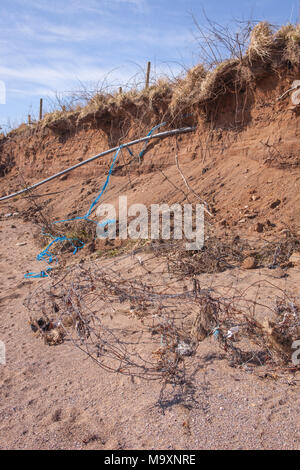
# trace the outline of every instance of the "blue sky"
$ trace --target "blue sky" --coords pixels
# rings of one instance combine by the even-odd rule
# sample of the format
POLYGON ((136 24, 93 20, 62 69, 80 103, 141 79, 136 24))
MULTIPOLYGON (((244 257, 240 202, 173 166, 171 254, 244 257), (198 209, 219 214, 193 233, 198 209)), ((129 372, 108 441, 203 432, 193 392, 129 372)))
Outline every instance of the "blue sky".
POLYGON ((0 80, 6 84, 6 104, 0 104, 0 125, 5 126, 10 119, 11 125, 18 125, 29 113, 37 117, 39 99, 54 96, 56 92, 61 93, 82 88, 82 84, 92 90, 97 82, 111 83, 115 87, 126 84, 135 74, 137 81, 142 80, 142 71, 149 59, 153 65, 153 75, 168 74, 178 74, 182 69, 196 64, 198 59, 198 50, 194 35, 196 31, 192 17, 194 15, 200 24, 205 21, 202 15, 202 6, 208 17, 223 24, 228 22, 233 18, 262 20, 266 19, 275 24, 297 21, 300 0, 222 0, 26 0, 0 1, 0 80))

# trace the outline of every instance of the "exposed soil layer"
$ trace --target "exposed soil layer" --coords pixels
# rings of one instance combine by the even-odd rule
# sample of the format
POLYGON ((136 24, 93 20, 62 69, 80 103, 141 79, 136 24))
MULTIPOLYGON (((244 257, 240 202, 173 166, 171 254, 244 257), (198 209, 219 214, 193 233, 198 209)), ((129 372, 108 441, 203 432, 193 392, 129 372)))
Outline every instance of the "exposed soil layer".
MULTIPOLYGON (((177 153, 179 165, 191 188, 207 202, 214 216, 210 222, 228 230, 257 233, 278 232, 287 228, 299 231, 299 183, 299 145, 300 122, 298 109, 291 106, 289 95, 278 101, 283 92, 289 89, 293 80, 299 78, 298 72, 287 72, 281 77, 275 73, 258 81, 245 99, 231 94, 223 95, 214 105, 215 117, 208 123, 196 111, 189 119, 189 123, 197 126, 193 133, 150 143, 141 162, 137 158, 141 145, 132 149, 136 157, 132 158, 125 150, 119 158, 105 200, 113 201, 119 194, 126 194, 131 201, 147 204, 165 202, 171 203, 186 200, 187 193, 190 202, 196 202, 195 194, 187 189, 178 170, 175 159, 177 153), (235 114, 243 109, 243 124, 237 124, 235 114)), ((126 133, 122 127, 113 137, 109 129, 113 128, 112 123, 104 118, 97 121, 93 120, 69 132, 55 132, 48 128, 27 129, 14 133, 2 140, 0 160, 2 164, 1 194, 4 195, 37 181, 117 144, 145 135, 154 124, 155 115, 149 115, 139 123, 129 114, 126 133)), ((111 154, 78 169, 64 177, 38 189, 37 194, 50 194, 45 198, 38 199, 42 204, 46 200, 47 204, 58 217, 64 217, 74 212, 86 209, 103 182, 111 161, 111 154)), ((10 199, 3 210, 9 213, 10 199)), ((23 207, 24 201, 18 201, 18 207, 23 207)))

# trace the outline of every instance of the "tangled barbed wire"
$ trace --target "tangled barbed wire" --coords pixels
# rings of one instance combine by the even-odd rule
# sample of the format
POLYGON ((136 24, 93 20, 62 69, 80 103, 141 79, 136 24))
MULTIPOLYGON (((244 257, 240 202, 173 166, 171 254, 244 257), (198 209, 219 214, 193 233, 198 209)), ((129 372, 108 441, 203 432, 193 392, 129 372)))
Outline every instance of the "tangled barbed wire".
POLYGON ((95 261, 85 261, 57 272, 54 268, 51 277, 31 293, 26 302, 32 330, 43 337, 46 344, 53 345, 69 342, 83 351, 103 369, 149 380, 162 380, 169 383, 180 381, 185 370, 187 359, 191 360, 196 353, 200 342, 210 337, 226 354, 232 365, 254 364, 258 365, 271 364, 291 365, 292 343, 300 337, 300 312, 298 301, 286 284, 283 289, 266 276, 245 286, 237 278, 226 283, 221 277, 222 273, 214 273, 203 276, 188 276, 184 268, 180 274, 171 271, 161 249, 139 250, 111 259, 102 258, 95 261), (272 301, 268 303, 261 295, 264 291, 272 301))

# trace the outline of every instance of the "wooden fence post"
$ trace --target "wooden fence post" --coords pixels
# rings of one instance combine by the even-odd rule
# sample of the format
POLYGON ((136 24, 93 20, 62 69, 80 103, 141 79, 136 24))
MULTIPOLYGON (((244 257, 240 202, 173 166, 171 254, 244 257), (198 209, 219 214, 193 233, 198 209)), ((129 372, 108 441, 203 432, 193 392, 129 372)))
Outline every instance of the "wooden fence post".
POLYGON ((39 116, 39 120, 42 120, 43 116, 43 100, 41 97, 40 102, 40 107, 39 116))
POLYGON ((149 88, 150 78, 151 63, 150 60, 147 64, 147 68, 146 79, 145 88, 147 89, 149 88))

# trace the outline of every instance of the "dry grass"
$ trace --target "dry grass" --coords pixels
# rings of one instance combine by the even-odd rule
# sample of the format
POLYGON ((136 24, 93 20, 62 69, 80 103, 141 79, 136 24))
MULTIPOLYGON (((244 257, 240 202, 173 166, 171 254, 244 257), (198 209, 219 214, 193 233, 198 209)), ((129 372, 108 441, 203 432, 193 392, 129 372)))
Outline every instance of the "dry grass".
POLYGON ((188 71, 186 76, 184 79, 178 80, 177 84, 174 87, 172 95, 172 99, 170 105, 171 109, 174 115, 177 110, 181 110, 189 107, 199 102, 199 91, 204 80, 207 74, 205 69, 201 64, 194 67, 188 71))
POLYGON ((239 89, 254 82, 256 78, 256 71, 252 66, 253 62, 264 64, 268 63, 272 63, 274 67, 283 66, 288 63, 295 67, 299 66, 300 60, 300 25, 286 25, 277 30, 267 22, 260 22, 251 30, 249 45, 246 53, 243 57, 237 58, 231 58, 220 62, 210 71, 206 71, 202 65, 198 65, 189 71, 184 79, 180 80, 174 87, 170 108, 173 114, 178 114, 181 110, 191 109, 195 105, 202 106, 200 105, 216 100, 219 96, 239 89))
POLYGON ((188 110, 192 110, 195 106, 200 107, 210 102, 214 102, 217 98, 229 92, 234 92, 252 83, 255 78, 251 69, 247 64, 237 59, 229 59, 220 63, 211 71, 205 72, 202 66, 195 67, 204 71, 199 75, 195 81, 194 77, 194 73, 188 73, 186 78, 178 83, 174 90, 170 108, 172 115, 177 115, 188 110))
POLYGON ((112 94, 96 94, 81 111, 78 117, 78 121, 84 119, 88 116, 100 117, 105 115, 105 113, 111 116, 117 116, 124 111, 128 111, 144 107, 149 110, 160 113, 161 104, 169 101, 172 95, 172 87, 170 81, 163 79, 159 79, 156 84, 151 86, 147 89, 138 90, 136 87, 126 92, 123 91, 112 94))
MULTIPOLYGON (((167 118, 174 119, 193 111, 197 107, 205 111, 206 104, 214 101, 227 93, 238 92, 242 87, 253 84, 256 79, 260 77, 261 69, 268 65, 274 68, 283 67, 298 67, 300 63, 300 24, 294 25, 290 24, 284 25, 277 29, 268 22, 262 22, 255 25, 250 32, 249 25, 245 26, 245 34, 240 35, 238 40, 235 35, 226 29, 219 30, 216 39, 230 51, 228 59, 224 58, 220 52, 218 58, 214 61, 213 68, 200 64, 190 69, 184 78, 172 80, 163 77, 147 89, 141 89, 134 85, 130 90, 111 93, 102 90, 89 99, 85 105, 79 105, 68 110, 63 106, 61 110, 46 114, 43 120, 35 128, 50 128, 55 131, 62 132, 79 126, 92 120, 109 122, 115 118, 130 117, 135 120, 152 113, 156 121, 167 118), (242 36, 244 43, 240 41, 242 36)), ((20 129, 29 127, 24 124, 20 129)))
POLYGON ((280 47, 283 47, 283 56, 282 56, 285 61, 289 61, 293 66, 299 66, 300 62, 300 24, 294 25, 289 24, 285 26, 282 26, 277 32, 275 36, 275 40, 279 43, 280 47))
POLYGON ((271 59, 271 51, 274 44, 274 39, 273 30, 271 26, 268 22, 261 22, 256 25, 253 29, 250 35, 250 42, 247 54, 250 60, 251 61, 260 60, 263 62, 267 61, 271 59))
POLYGON ((290 24, 284 25, 277 30, 267 22, 261 22, 254 27, 251 33, 249 47, 247 52, 250 62, 253 61, 272 62, 274 57, 278 56, 278 51, 280 54, 282 63, 288 62, 295 67, 299 66, 300 60, 300 24, 294 25, 290 24))
POLYGON ((234 81, 234 77, 236 73, 236 68, 239 64, 239 61, 236 59, 232 59, 225 61, 216 66, 216 68, 206 76, 206 79, 201 83, 200 93, 199 100, 204 101, 210 100, 214 98, 221 92, 226 90, 228 84, 232 81, 234 81))
POLYGON ((68 130, 74 126, 76 122, 77 118, 79 114, 79 111, 72 111, 58 110, 53 112, 45 114, 44 118, 40 123, 41 129, 49 128, 55 131, 55 130, 60 131, 64 131, 68 130))
POLYGON ((165 110, 165 104, 171 100, 172 94, 172 85, 170 81, 166 79, 159 79, 155 84, 146 89, 139 90, 138 88, 134 87, 128 91, 119 91, 113 94, 100 92, 95 94, 87 103, 85 106, 78 106, 73 110, 59 110, 46 114, 41 123, 42 128, 49 128, 59 130, 69 129, 73 126, 79 126, 87 121, 104 119, 108 121, 123 114, 140 115, 140 110, 145 109, 159 115, 163 114, 165 110))
POLYGON ((108 109, 108 107, 109 95, 101 94, 96 94, 88 103, 85 107, 82 108, 78 116, 78 121, 83 120, 87 117, 91 116, 96 116, 97 112, 98 113, 104 114, 108 109))

